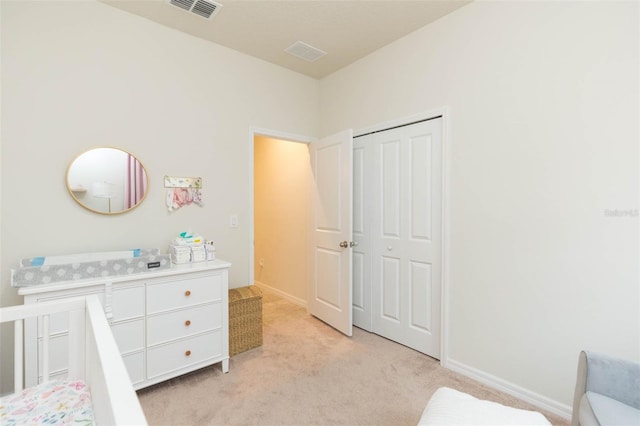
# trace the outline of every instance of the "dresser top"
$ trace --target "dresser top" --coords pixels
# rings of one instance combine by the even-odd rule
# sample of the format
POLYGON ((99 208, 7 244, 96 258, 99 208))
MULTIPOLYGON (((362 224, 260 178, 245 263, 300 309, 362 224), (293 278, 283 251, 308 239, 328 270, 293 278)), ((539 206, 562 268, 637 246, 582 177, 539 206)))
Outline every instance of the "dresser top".
POLYGON ((28 295, 54 291, 71 289, 103 284, 108 283, 114 284, 115 283, 125 282, 177 275, 195 272, 203 272, 212 270, 227 269, 231 267, 231 263, 217 258, 216 260, 176 265, 172 265, 170 268, 133 274, 94 278, 71 281, 64 281, 47 284, 19 287, 18 292, 19 295, 28 295))

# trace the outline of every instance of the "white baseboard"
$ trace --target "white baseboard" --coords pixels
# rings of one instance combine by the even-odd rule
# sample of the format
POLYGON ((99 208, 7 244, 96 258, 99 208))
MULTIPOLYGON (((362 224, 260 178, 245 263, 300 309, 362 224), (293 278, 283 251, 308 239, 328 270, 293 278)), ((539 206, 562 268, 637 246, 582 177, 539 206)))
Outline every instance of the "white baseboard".
POLYGON ((254 281, 254 284, 262 290, 269 292, 278 296, 290 302, 305 308, 307 307, 307 301, 291 295, 288 293, 265 284, 258 281, 254 281))
POLYGON ((571 407, 519 386, 462 363, 449 358, 443 365, 449 369, 470 378, 536 406, 540 409, 567 419, 571 419, 571 407))

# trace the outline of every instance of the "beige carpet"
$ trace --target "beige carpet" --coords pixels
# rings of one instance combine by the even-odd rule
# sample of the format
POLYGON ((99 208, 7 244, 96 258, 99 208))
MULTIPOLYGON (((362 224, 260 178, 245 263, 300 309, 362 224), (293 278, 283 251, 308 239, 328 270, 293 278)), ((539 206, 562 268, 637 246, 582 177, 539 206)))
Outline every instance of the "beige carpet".
MULTIPOLYGON (((438 387, 447 386, 469 393, 477 397, 524 409, 536 409, 527 404, 441 367, 437 361, 413 350, 356 328, 352 338, 347 338, 320 321, 307 314, 306 310, 265 292, 263 303, 264 327, 264 346, 231 357, 229 374, 222 374, 219 364, 137 392, 150 425, 416 425, 430 397, 438 387)), ((553 424, 568 425, 566 420, 544 413, 553 424)))

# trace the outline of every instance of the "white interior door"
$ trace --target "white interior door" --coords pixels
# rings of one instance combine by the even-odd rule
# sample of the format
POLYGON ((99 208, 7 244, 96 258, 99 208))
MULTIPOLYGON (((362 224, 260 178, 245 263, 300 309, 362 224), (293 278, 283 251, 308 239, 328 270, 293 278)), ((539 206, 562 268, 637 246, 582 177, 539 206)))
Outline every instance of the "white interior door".
POLYGON ((311 167, 313 173, 311 235, 310 273, 308 297, 308 311, 312 314, 348 336, 352 336, 352 258, 351 254, 352 220, 352 131, 348 130, 309 144, 311 167))
MULTIPOLYGON (((355 186, 354 192, 355 200, 364 192, 364 222, 369 223, 369 229, 358 248, 362 253, 362 264, 370 263, 371 303, 371 331, 436 358, 440 358, 441 249, 442 167, 441 160, 442 140, 441 119, 435 119, 357 138, 356 151, 361 143, 365 151, 370 153, 371 160, 365 162, 362 187, 355 186)), ((355 278, 354 292, 358 293, 359 279, 355 278)), ((365 267, 363 274, 365 284, 367 271, 365 267)))

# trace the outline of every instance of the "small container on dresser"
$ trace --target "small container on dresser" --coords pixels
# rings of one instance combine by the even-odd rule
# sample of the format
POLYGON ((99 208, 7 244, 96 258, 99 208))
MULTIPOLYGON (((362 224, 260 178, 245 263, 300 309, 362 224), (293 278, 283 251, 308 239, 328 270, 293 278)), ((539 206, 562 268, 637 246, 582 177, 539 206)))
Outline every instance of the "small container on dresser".
MULTIPOLYGON (((168 269, 144 273, 78 281, 58 282, 54 284, 22 287, 17 292, 24 296, 24 304, 97 294, 103 305, 113 333, 134 387, 139 389, 206 366, 220 362, 224 373, 229 371, 228 311, 228 262, 218 260, 184 265, 175 265, 168 269)), ((40 380, 39 340, 42 334, 41 325, 28 321, 25 325, 25 383, 30 386, 37 384, 40 380)), ((68 319, 62 316, 52 316, 49 329, 53 336, 50 341, 51 353, 60 353, 50 363, 51 376, 64 377, 68 369, 61 360, 66 359, 68 319)))

